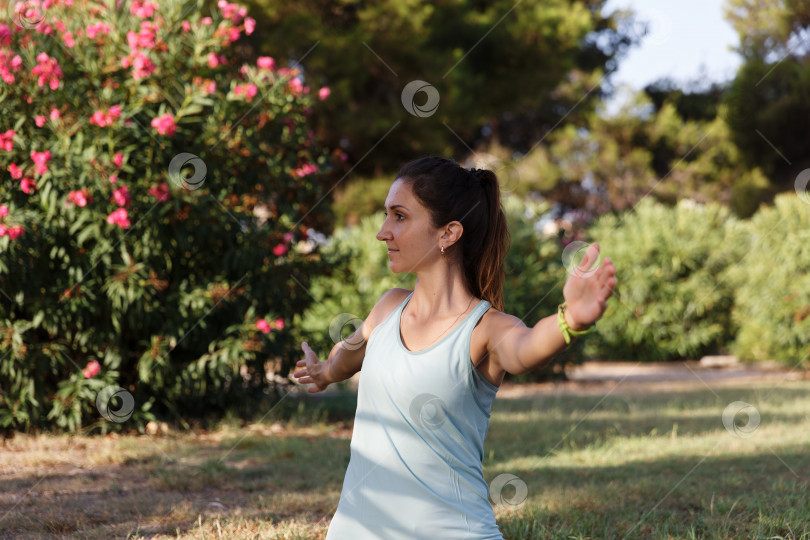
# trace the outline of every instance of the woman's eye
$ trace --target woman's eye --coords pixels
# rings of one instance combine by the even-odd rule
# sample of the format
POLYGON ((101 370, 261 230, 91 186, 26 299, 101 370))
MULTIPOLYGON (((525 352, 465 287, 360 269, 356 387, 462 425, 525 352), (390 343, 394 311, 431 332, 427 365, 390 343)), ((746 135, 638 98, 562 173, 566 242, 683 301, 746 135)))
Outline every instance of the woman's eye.
MULTIPOLYGON (((400 214, 396 213, 395 216, 398 216, 396 217, 401 218, 397 220, 400 221, 405 217, 400 214)), ((388 216, 388 212, 384 212, 385 217, 387 218, 388 216)))

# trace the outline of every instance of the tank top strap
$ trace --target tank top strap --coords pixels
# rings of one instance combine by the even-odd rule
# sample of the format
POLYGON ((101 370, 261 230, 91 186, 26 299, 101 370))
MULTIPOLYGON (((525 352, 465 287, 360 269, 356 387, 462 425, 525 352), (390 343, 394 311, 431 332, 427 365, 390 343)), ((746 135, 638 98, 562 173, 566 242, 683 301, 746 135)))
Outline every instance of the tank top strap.
POLYGON ((486 299, 482 299, 474 308, 470 314, 466 317, 462 323, 462 332, 459 332, 464 335, 469 339, 473 330, 483 315, 487 312, 491 305, 486 299))

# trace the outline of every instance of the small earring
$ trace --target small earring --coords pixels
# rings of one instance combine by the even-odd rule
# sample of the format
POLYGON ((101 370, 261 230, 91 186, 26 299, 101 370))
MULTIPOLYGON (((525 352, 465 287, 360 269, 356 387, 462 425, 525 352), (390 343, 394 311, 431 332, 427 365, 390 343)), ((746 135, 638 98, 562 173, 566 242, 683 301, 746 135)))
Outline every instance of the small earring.
POLYGON ((441 254, 444 255, 445 251, 443 246, 441 246, 441 254))

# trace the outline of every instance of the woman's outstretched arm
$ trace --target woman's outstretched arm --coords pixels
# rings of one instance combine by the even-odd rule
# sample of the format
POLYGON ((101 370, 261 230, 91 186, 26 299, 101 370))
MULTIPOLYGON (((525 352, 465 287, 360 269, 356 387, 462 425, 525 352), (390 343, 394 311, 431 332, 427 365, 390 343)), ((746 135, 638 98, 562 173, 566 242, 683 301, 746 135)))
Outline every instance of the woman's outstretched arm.
POLYGON ((308 391, 312 393, 325 390, 331 383, 346 380, 361 370, 365 355, 367 342, 374 328, 387 317, 409 291, 396 288, 388 291, 382 295, 362 324, 348 337, 334 345, 326 361, 321 363, 316 354, 306 342, 302 342, 302 349, 306 357, 295 364, 298 370, 293 373, 300 384, 314 384, 308 391))
MULTIPOLYGON (((567 344, 562 334, 556 313, 542 319, 530 329, 519 318, 506 314, 501 314, 493 319, 489 326, 488 350, 490 354, 503 370, 512 374, 523 374, 546 365, 554 356, 566 348, 567 344)), ((566 306, 564 313, 564 318, 570 330, 579 331, 587 329, 602 316, 607 306, 606 301, 612 294, 616 283, 614 266, 609 258, 605 258, 601 265, 595 270, 588 270, 598 257, 599 249, 598 244, 591 244, 580 264, 569 276, 563 290, 566 306)))

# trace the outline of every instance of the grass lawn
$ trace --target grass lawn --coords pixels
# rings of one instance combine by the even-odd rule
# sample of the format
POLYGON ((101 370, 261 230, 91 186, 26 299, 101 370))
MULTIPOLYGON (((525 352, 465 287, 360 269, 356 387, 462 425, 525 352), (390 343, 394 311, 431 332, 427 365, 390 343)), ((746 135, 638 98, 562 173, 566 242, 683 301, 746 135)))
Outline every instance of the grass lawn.
MULTIPOLYGON (((700 384, 691 390, 666 390, 656 386, 628 391, 621 385, 608 392, 580 393, 549 391, 518 399, 496 398, 485 448, 484 475, 488 483, 504 472, 518 478, 501 492, 505 502, 495 507, 498 521, 506 539, 541 538, 748 538, 810 540, 810 381, 770 382, 709 388, 700 384), (759 425, 748 434, 754 415, 736 415, 741 437, 723 426, 723 411, 735 400, 751 404, 760 414, 759 425), (527 498, 515 508, 506 503, 517 495, 520 482, 525 483, 527 498)), ((311 407, 284 424, 268 416, 264 422, 243 426, 225 423, 217 430, 156 436, 138 435, 86 437, 18 435, 0 447, 0 538, 275 538, 284 539, 323 538, 336 505, 349 456, 351 417, 341 422, 311 421, 311 407)), ((352 412, 351 397, 343 397, 329 407, 352 412)))

